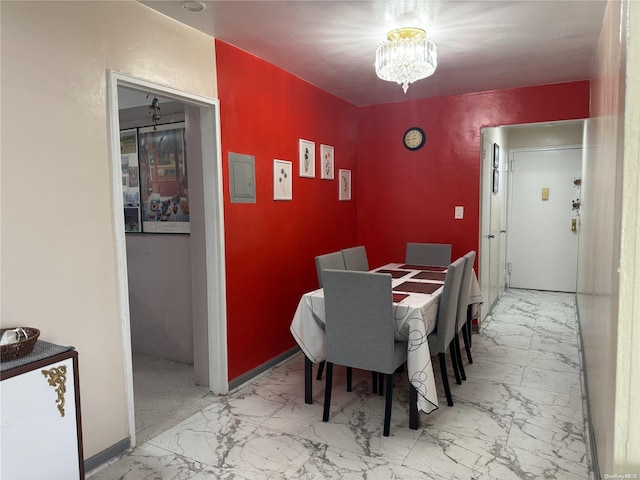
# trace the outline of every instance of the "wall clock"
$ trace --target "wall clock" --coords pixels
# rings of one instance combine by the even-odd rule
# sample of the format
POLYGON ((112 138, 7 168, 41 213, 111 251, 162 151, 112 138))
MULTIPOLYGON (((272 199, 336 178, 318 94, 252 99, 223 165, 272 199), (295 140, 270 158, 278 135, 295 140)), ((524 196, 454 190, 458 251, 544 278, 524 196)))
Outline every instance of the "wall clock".
POLYGON ((409 150, 414 151, 418 150, 423 147, 426 141, 426 137, 425 133, 421 128, 417 127, 411 127, 404 133, 403 140, 404 146, 409 150))

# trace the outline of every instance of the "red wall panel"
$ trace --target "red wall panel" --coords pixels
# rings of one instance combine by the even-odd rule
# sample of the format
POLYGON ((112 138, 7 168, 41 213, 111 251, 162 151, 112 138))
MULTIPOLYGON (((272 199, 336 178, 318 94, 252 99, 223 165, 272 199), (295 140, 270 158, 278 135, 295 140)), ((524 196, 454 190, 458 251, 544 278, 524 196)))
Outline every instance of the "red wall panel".
POLYGON ((295 346, 289 326, 301 294, 317 288, 314 256, 356 245, 357 219, 356 201, 338 202, 337 172, 339 168, 351 169, 354 185, 357 178, 357 108, 350 104, 256 57, 216 39, 218 89, 220 102, 223 167, 227 287, 229 378, 233 379, 295 346), (255 155, 257 198, 256 204, 229 203, 228 152, 255 155), (273 159, 287 160, 293 162, 293 201, 273 201, 273 159), (316 179, 298 177, 298 141, 301 137, 316 142, 316 179), (335 147, 335 180, 320 180, 319 155, 321 142, 335 147))
POLYGON ((358 220, 358 242, 366 246, 371 266, 376 266, 393 261, 404 261, 406 242, 453 243, 453 256, 460 256, 472 249, 478 250, 480 195, 480 154, 481 132, 482 127, 585 118, 589 117, 589 81, 576 82, 418 100, 362 107, 358 110, 358 220), (402 135, 410 126, 420 126, 427 134, 427 143, 420 151, 411 152, 403 147, 402 135), (464 220, 454 220, 455 205, 464 205, 464 220))

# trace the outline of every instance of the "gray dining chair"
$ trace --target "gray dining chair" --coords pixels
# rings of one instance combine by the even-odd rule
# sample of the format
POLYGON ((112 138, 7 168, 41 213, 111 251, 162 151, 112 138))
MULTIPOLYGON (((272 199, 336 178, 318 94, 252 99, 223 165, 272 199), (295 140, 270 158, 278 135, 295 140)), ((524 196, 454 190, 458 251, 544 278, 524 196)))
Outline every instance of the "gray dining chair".
POLYGON ((472 363, 469 340, 467 334, 467 319, 470 282, 473 269, 473 264, 475 260, 475 251, 471 251, 462 257, 464 261, 463 266, 463 271, 460 290, 458 296, 458 300, 456 320, 456 327, 453 341, 458 369, 461 380, 466 380, 466 373, 463 365, 460 347, 459 333, 462 332, 468 360, 470 364, 472 363))
MULTIPOLYGON (((326 334, 326 380, 323 422, 329 421, 332 387, 333 365, 337 364, 384 374, 386 381, 386 392, 383 436, 389 436, 393 390, 393 374, 407 359, 408 345, 406 341, 396 341, 394 337, 395 327, 392 298, 392 277, 388 274, 353 271, 328 270, 324 272, 324 287, 326 334)), ((410 384, 410 428, 418 429, 417 394, 414 387, 410 384)))
POLYGON ((408 264, 419 265, 446 266, 451 263, 452 248, 452 244, 420 243, 407 243, 405 261, 408 264))
MULTIPOLYGON (((340 251, 317 256, 315 257, 315 261, 319 287, 323 288, 322 276, 322 272, 327 269, 344 270, 346 269, 344 258, 342 251, 340 251)), ((317 373, 316 380, 321 380, 325 365, 325 361, 321 361, 319 364, 317 373)), ((348 368, 347 371, 347 387, 348 391, 351 391, 352 370, 348 368)))
POLYGON ((456 332, 457 311, 465 259, 461 257, 449 265, 447 271, 438 309, 435 330, 428 335, 428 343, 431 354, 438 354, 442 380, 448 405, 453 407, 453 402, 448 379, 445 355, 449 349, 452 364, 457 383, 461 383, 460 377, 457 366, 457 358, 453 340, 456 332))
POLYGON ((365 271, 369 271, 369 266, 366 251, 364 246, 359 246, 355 247, 349 248, 341 250, 343 256, 346 270, 365 271))
MULTIPOLYGON (((457 334, 461 332, 463 339, 466 353, 469 364, 473 363, 471 352, 471 331, 470 327, 472 306, 469 305, 469 295, 473 272, 473 268, 476 256, 476 252, 472 250, 463 256, 465 260, 463 274, 459 297, 456 328, 457 334)), ((466 380, 466 376, 462 362, 458 337, 455 341, 457 353, 459 370, 462 380, 466 380)))
POLYGON ((315 262, 319 286, 322 287, 323 286, 322 277, 322 271, 327 269, 346 270, 344 259, 342 252, 338 251, 339 252, 335 252, 317 256, 315 258, 315 262))

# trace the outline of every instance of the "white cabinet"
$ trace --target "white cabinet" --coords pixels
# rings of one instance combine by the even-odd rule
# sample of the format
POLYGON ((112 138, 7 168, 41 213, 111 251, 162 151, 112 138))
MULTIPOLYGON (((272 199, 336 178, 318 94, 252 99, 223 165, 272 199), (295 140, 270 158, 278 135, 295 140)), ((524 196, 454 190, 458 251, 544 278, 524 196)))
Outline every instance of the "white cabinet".
POLYGON ((2 371, 2 380, 0 384, 1 411, 0 456, 0 476, 3 480, 34 479, 84 479, 77 370, 77 351, 68 351, 14 368, 2 371))

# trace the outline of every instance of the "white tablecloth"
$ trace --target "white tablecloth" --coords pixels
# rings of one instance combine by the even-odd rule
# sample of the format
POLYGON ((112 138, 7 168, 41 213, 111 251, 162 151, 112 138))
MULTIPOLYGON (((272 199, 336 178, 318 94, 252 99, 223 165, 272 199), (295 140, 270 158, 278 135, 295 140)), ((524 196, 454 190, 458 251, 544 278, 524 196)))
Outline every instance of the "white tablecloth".
MULTIPOLYGON (((408 354, 407 367, 409 380, 418 392, 418 408, 428 414, 438 408, 438 401, 427 335, 435 329, 440 295, 442 291, 441 287, 430 294, 408 292, 409 296, 394 304, 394 318, 396 322, 396 340, 408 341, 408 354)), ((325 360, 326 346, 324 327, 325 318, 323 289, 318 289, 303 295, 299 303, 290 327, 292 335, 306 356, 314 363, 325 360)), ((402 270, 408 272, 404 277, 392 279, 392 288, 397 292, 396 287, 406 281, 412 281, 442 285, 443 281, 431 280, 420 280, 411 277, 422 271, 404 268, 402 263, 391 263, 374 270, 402 270)), ((470 294, 470 303, 482 303, 479 286, 474 273, 470 294)))

